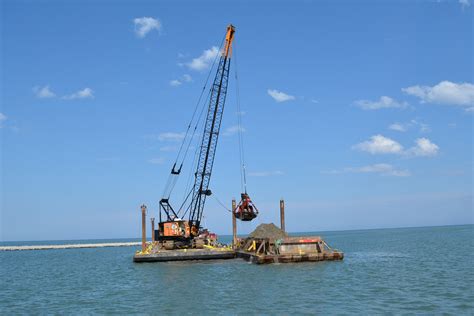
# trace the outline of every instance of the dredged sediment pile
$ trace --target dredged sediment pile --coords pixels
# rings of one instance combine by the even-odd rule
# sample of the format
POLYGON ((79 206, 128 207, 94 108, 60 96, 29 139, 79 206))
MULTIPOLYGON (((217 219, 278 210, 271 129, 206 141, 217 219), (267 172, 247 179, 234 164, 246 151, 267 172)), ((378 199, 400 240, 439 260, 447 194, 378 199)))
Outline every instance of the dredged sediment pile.
POLYGON ((251 233, 249 235, 250 238, 268 238, 272 240, 282 239, 283 238, 288 237, 287 233, 286 233, 275 225, 276 224, 271 223, 269 224, 261 224, 251 233))

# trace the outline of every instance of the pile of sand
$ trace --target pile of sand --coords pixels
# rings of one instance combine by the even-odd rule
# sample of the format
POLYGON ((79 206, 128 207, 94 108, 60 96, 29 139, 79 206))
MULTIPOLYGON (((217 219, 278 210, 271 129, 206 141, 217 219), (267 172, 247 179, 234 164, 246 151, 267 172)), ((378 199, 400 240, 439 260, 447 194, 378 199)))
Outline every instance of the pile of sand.
POLYGON ((288 236, 285 232, 272 223, 268 224, 260 224, 249 236, 249 237, 254 238, 268 238, 273 240, 280 239, 284 238, 288 236))

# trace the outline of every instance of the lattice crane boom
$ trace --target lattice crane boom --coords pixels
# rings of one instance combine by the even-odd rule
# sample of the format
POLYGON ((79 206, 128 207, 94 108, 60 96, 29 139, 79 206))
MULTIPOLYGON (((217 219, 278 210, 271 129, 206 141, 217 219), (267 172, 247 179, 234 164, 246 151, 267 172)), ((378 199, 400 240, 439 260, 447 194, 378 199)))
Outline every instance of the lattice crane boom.
POLYGON ((199 228, 203 213, 206 197, 211 194, 209 187, 216 150, 226 98, 228 83, 232 50, 232 43, 234 38, 235 28, 230 24, 227 29, 224 48, 222 51, 215 78, 211 88, 210 101, 203 133, 198 162, 193 189, 192 198, 189 207, 189 220, 195 228, 199 228))
MULTIPOLYGON (((189 193, 190 200, 186 198, 179 210, 174 210, 169 202, 170 190, 160 201, 160 209, 159 238, 163 240, 186 239, 195 237, 199 234, 201 221, 207 196, 211 195, 211 191, 209 187, 212 171, 225 103, 227 92, 232 51, 232 45, 234 37, 235 29, 233 25, 228 25, 226 32, 225 41, 219 57, 219 61, 215 77, 209 92, 209 101, 204 129, 201 142, 199 149, 198 161, 194 179, 194 184, 189 193), (183 210, 190 215, 188 221, 178 217, 183 210), (166 219, 162 222, 161 213, 162 209, 166 215, 166 219)), ((171 177, 180 175, 182 163, 176 171, 177 164, 175 163, 171 173, 171 177)), ((170 182, 170 188, 173 188, 175 182, 170 182)))

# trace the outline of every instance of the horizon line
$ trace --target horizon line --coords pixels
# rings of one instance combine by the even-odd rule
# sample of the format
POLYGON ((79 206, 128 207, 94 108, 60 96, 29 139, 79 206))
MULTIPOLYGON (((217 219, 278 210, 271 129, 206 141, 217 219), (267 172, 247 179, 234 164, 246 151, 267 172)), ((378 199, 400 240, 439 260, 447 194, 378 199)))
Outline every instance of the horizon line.
MULTIPOLYGON (((467 223, 463 224, 457 224, 437 225, 415 226, 388 227, 370 228, 345 229, 339 230, 328 230, 302 231, 287 231, 288 234, 308 233, 315 232, 321 233, 334 232, 339 232, 362 231, 378 230, 395 229, 400 229, 423 228, 448 227, 457 226, 474 226, 474 223, 467 223)), ((134 239, 141 239, 141 237, 117 237, 113 238, 100 238, 78 239, 50 239, 28 240, 1 240, 0 243, 7 242, 36 242, 49 241, 53 242, 72 241, 85 241, 98 240, 96 241, 105 240, 121 240, 125 239, 129 240, 134 239)), ((232 234, 218 234, 218 236, 232 236, 232 234)), ((245 236, 248 234, 237 234, 237 236, 245 236)), ((147 237, 148 242, 149 237, 147 237)))

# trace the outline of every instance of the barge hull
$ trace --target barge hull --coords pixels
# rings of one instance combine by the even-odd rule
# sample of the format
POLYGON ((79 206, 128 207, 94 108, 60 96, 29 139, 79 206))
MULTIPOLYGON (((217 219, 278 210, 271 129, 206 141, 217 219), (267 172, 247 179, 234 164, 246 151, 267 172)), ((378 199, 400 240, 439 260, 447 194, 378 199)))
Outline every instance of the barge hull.
POLYGON ((237 251, 236 256, 250 262, 258 264, 281 263, 309 262, 343 260, 344 255, 340 252, 315 254, 313 253, 309 254, 305 254, 271 255, 257 254, 249 252, 243 251, 237 251))
POLYGON ((188 249, 187 251, 179 250, 175 250, 161 251, 156 253, 146 254, 136 254, 133 259, 133 261, 138 263, 143 262, 159 262, 180 261, 203 260, 214 260, 231 259, 235 258, 236 254, 233 250, 224 251, 193 249, 188 249))

